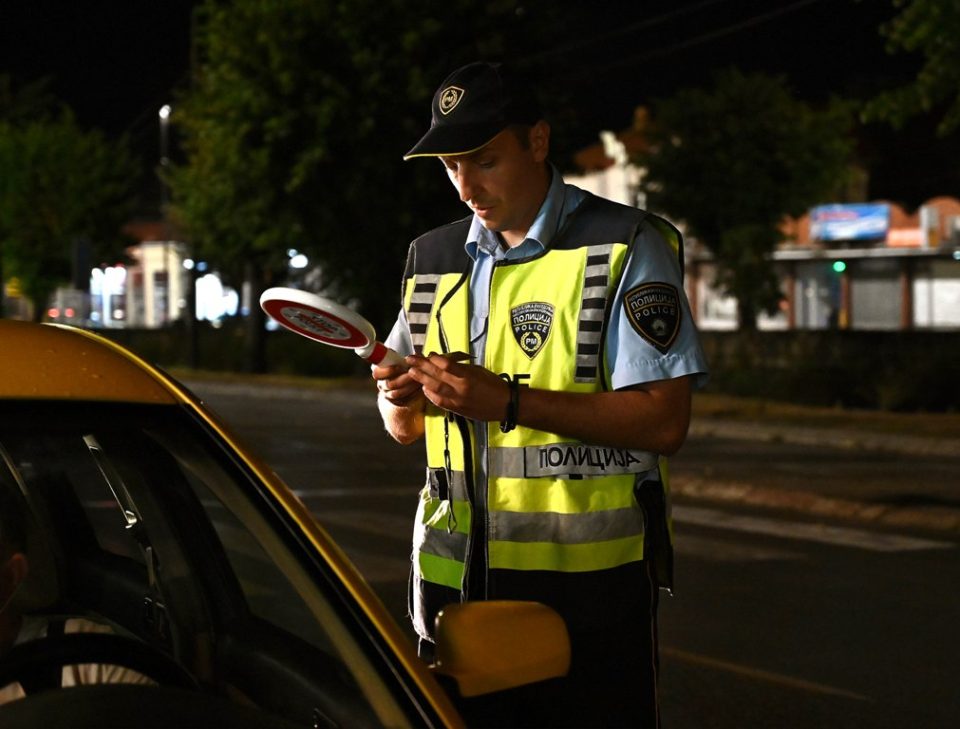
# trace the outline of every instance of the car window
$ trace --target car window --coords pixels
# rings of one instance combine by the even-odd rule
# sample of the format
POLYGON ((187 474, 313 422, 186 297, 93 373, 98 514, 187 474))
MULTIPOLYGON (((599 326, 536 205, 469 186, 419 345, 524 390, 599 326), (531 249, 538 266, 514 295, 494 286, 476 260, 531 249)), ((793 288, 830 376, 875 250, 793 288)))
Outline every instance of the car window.
POLYGON ((382 724, 389 726, 405 726, 409 721, 390 694, 394 688, 387 686, 335 603, 319 588, 315 573, 297 555, 302 553, 290 540, 290 535, 271 518, 277 507, 261 492, 237 487, 247 478, 241 466, 230 456, 212 446, 212 440, 185 436, 182 429, 148 430, 148 435, 173 455, 216 531, 251 611, 274 626, 294 633, 342 661, 382 724))
POLYGON ((231 492, 229 476, 217 465, 206 458, 198 457, 199 449, 182 443, 176 454, 187 480, 215 529, 251 612, 274 625, 285 629, 324 650, 333 650, 334 646, 286 575, 277 569, 261 542, 232 509, 237 509, 249 519, 254 515, 245 498, 231 492), (217 496, 217 492, 223 494, 229 505, 217 496))
POLYGON ((47 500, 63 500, 69 493, 74 496, 85 514, 92 534, 101 550, 144 564, 144 556, 127 525, 123 512, 82 438, 76 433, 35 433, 31 438, 5 439, 21 477, 30 490, 42 492, 47 500))
MULTIPOLYGON (((173 406, 47 403, 0 404, 0 444, 32 503, 42 503, 50 513, 50 522, 65 552, 99 552, 138 566, 132 576, 141 586, 124 583, 135 602, 149 598, 158 639, 189 653, 198 642, 240 623, 245 610, 276 631, 315 649, 339 663, 382 724, 402 726, 410 723, 395 697, 408 692, 395 683, 396 674, 379 662, 384 658, 354 611, 337 578, 288 525, 290 518, 223 442, 184 409, 173 406)), ((128 613, 129 621, 137 620, 144 607, 134 603, 128 613)), ((95 569, 111 570, 117 563, 97 562, 95 569)), ((243 642, 242 633, 231 639, 243 642)))
POLYGON ((165 534, 168 518, 156 504, 150 480, 163 481, 162 486, 172 490, 179 484, 192 490, 219 538, 219 544, 251 612, 325 650, 334 650, 330 640, 284 572, 278 569, 258 539, 244 522, 259 524, 263 534, 270 530, 237 487, 235 477, 211 452, 178 429, 169 427, 168 418, 149 417, 149 409, 140 412, 139 423, 130 423, 130 413, 104 412, 104 417, 43 423, 40 432, 8 434, 3 441, 26 487, 59 510, 69 503, 77 504, 87 518, 81 522, 65 514, 60 521, 71 521, 78 529, 73 535, 80 543, 91 538, 102 551, 146 565, 147 548, 157 551, 157 567, 168 573, 180 549, 173 538, 165 534))

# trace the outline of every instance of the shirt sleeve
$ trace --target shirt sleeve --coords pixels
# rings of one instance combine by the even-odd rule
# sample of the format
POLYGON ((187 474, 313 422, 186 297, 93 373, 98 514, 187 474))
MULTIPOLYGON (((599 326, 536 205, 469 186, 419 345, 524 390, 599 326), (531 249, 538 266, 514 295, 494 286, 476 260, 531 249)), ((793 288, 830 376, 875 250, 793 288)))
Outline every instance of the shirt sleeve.
POLYGON ((414 350, 405 311, 401 307, 397 319, 388 335, 384 341, 385 345, 404 357, 413 354, 414 350))
POLYGON ((706 383, 708 370, 706 361, 684 289, 680 267, 673 249, 653 225, 645 224, 638 233, 613 301, 605 347, 612 388, 619 389, 648 382, 693 375, 695 387, 700 388, 706 383))

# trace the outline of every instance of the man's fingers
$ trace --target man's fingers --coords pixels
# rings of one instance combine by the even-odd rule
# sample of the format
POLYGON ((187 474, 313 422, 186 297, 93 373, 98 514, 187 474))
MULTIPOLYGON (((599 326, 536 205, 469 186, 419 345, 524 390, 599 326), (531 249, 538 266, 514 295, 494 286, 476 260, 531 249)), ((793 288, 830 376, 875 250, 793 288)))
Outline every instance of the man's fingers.
POLYGON ((385 392, 383 396, 387 401, 396 406, 407 406, 418 399, 424 396, 423 391, 419 387, 415 388, 404 388, 385 392))
POLYGON ((405 364, 410 367, 421 369, 434 376, 438 376, 442 372, 451 372, 455 373, 462 367, 460 363, 472 361, 473 357, 468 353, 460 352, 445 354, 432 353, 426 356, 420 355, 411 355, 405 358, 405 364))
POLYGON ((450 393, 451 391, 461 389, 467 374, 462 365, 451 362, 441 355, 432 355, 428 358, 420 358, 417 364, 413 364, 408 371, 409 376, 414 379, 426 389, 430 389, 438 394, 450 393))
POLYGON ((405 364, 403 365, 373 365, 371 368, 371 375, 378 383, 385 380, 395 379, 400 377, 406 373, 407 368, 405 364))
POLYGON ((376 382, 377 388, 383 398, 392 403, 400 406, 408 404, 420 396, 422 387, 419 381, 411 376, 405 363, 404 365, 374 366, 371 370, 372 375, 376 382))
POLYGON ((406 358, 407 364, 409 365, 408 374, 411 378, 425 386, 429 381, 438 379, 443 371, 439 368, 427 358, 417 355, 412 355, 406 358))
POLYGON ((413 378, 406 376, 382 380, 378 382, 378 388, 382 392, 386 393, 393 392, 401 393, 401 395, 421 389, 421 384, 413 378))
POLYGON ((426 391, 435 389, 443 383, 439 380, 440 371, 427 365, 412 367, 408 370, 408 376, 426 391))
POLYGON ((404 377, 402 381, 386 380, 382 380, 378 382, 378 389, 384 399, 393 404, 399 406, 404 406, 420 397, 423 391, 421 385, 414 380, 404 377))

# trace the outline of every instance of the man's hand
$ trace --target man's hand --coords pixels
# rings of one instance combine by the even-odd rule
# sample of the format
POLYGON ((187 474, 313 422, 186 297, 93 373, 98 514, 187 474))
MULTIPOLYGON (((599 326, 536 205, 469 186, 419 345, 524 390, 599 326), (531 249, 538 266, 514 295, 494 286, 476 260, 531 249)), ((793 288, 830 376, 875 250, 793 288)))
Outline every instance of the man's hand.
POLYGON ((372 366, 371 371, 381 397, 391 404, 398 407, 406 407, 422 396, 420 383, 410 377, 407 365, 391 365, 389 366, 372 366))
POLYGON ((398 442, 405 445, 412 443, 424 435, 424 412, 426 401, 419 383, 412 379, 405 364, 388 366, 375 366, 371 368, 371 374, 376 382, 379 394, 378 405, 387 432, 398 442))
POLYGON ((406 357, 409 378, 419 383, 426 398, 436 406, 474 420, 483 421, 501 421, 505 416, 510 396, 508 385, 496 374, 480 366, 466 363, 470 356, 464 353, 457 352, 448 355, 432 354, 428 356, 414 355, 406 357))

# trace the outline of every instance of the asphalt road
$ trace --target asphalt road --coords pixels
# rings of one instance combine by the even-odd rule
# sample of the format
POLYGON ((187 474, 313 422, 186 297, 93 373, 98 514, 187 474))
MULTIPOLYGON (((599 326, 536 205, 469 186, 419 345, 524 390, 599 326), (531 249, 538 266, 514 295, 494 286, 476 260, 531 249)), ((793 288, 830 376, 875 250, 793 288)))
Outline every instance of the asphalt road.
POLYGON ((663 601, 661 615, 663 664, 662 699, 667 727, 955 727, 960 708, 955 676, 959 643, 954 626, 960 603, 956 587, 960 572, 960 553, 955 542, 781 516, 684 504, 677 515, 678 574, 676 596, 663 601))
MULTIPOLYGON (((783 508, 763 509, 735 502, 707 502, 681 495, 676 501, 677 587, 675 596, 663 598, 661 613, 662 672, 661 693, 665 727, 943 727, 956 725, 960 716, 960 695, 955 686, 960 644, 954 624, 960 612, 960 539, 955 534, 868 524, 783 508)), ((398 620, 403 621, 411 523, 422 472, 421 448, 396 446, 382 431, 371 393, 351 391, 248 390, 194 382, 194 387, 282 476, 346 550, 398 620)), ((832 450, 781 443, 693 437, 671 464, 677 479, 737 479, 773 491, 802 490, 813 482, 850 492, 860 482, 869 498, 905 499, 918 490, 904 487, 908 479, 943 478, 958 482, 960 463, 952 458, 914 460, 853 449, 832 450)))

